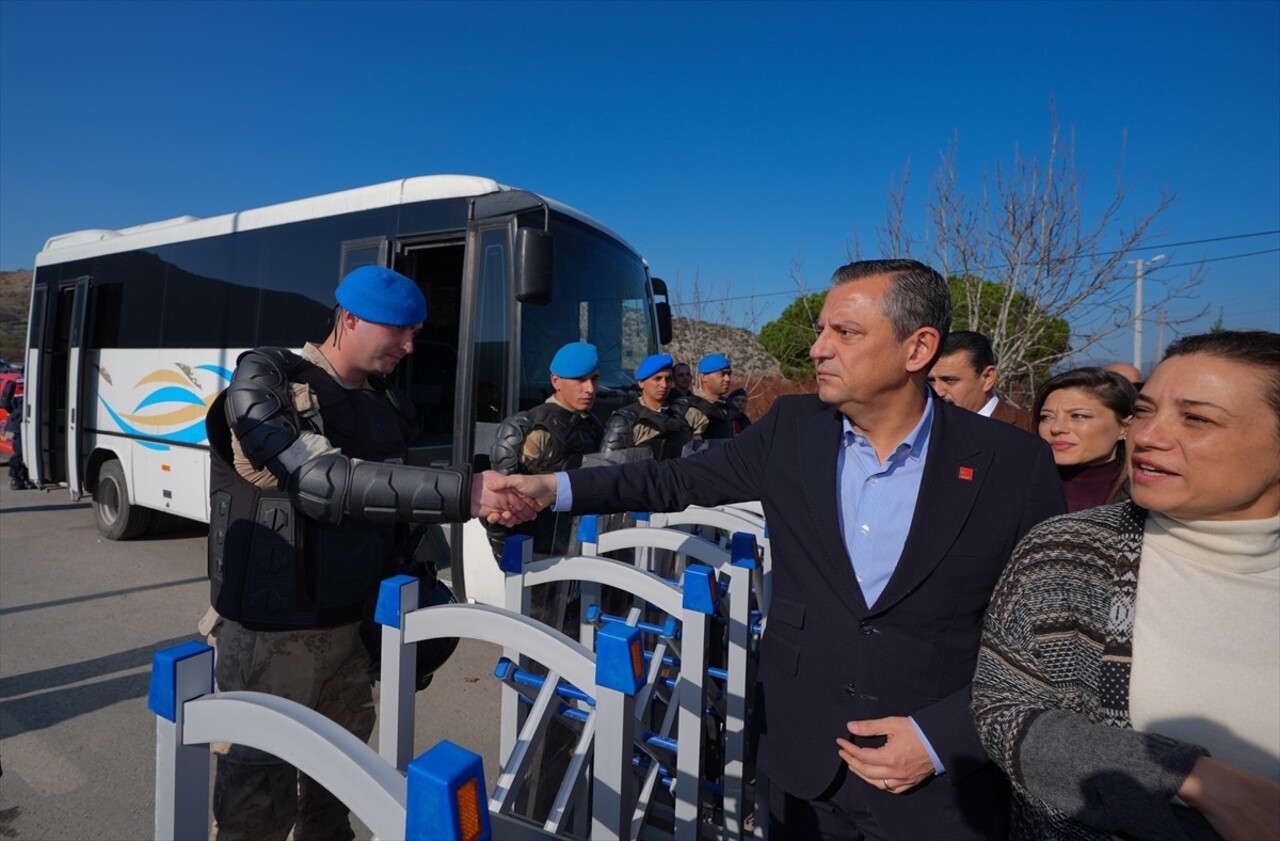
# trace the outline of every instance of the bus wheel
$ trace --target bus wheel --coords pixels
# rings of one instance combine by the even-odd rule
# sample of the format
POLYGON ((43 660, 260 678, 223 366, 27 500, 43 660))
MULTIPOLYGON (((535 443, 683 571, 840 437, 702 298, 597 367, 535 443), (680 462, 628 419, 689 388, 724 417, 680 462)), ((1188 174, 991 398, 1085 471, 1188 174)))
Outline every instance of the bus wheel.
POLYGON ((93 511, 97 528, 101 535, 110 540, 128 540, 138 537, 150 526, 152 519, 152 510, 133 505, 129 501, 127 485, 122 466, 118 460, 113 459, 103 463, 99 473, 96 489, 93 498, 93 511))

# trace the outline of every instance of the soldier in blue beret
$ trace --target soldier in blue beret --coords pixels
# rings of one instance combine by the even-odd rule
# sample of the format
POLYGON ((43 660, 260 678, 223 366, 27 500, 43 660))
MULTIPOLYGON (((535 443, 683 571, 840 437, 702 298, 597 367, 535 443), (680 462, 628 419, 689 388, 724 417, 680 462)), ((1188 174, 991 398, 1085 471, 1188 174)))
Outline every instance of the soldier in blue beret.
POLYGON ((636 402, 616 410, 606 423, 601 452, 611 452, 637 447, 647 447, 657 459, 680 457, 683 446, 692 438, 692 430, 675 407, 666 405, 666 397, 673 384, 673 358, 667 354, 655 354, 644 359, 634 373, 642 394, 636 402))
MULTIPOLYGON (((592 412, 600 379, 598 350, 593 344, 578 341, 563 345, 554 355, 549 366, 553 393, 545 402, 506 418, 500 425, 490 452, 492 468, 503 474, 546 474, 580 466, 585 456, 599 451, 604 427, 592 412)), ((531 802, 525 805, 527 816, 541 822, 550 809, 574 745, 574 736, 561 724, 553 720, 546 738, 541 763, 534 768, 529 784, 531 802)), ((568 553, 573 535, 573 517, 545 510, 534 520, 509 529, 497 524, 486 527, 496 556, 500 556, 503 541, 512 534, 527 534, 533 536, 535 556, 544 557, 568 553)), ((576 583, 562 582, 534 587, 531 596, 530 617, 577 638, 580 600, 576 583)))
MULTIPOLYGON (((599 451, 603 430, 601 423, 591 412, 596 397, 599 380, 599 358, 596 346, 585 342, 573 342, 560 347, 550 362, 550 377, 553 393, 545 402, 505 419, 500 426, 490 454, 493 468, 507 475, 515 473, 539 474, 577 467, 585 454, 599 451)), ((560 554, 567 549, 570 532, 567 517, 562 522, 548 511, 533 523, 524 524, 514 532, 534 534, 535 552, 542 554, 560 554)), ((504 528, 490 534, 499 542, 508 535, 504 528)))
POLYGON ((725 401, 732 384, 732 364, 724 354, 713 353, 705 356, 698 362, 698 387, 696 393, 681 398, 675 403, 692 430, 694 440, 731 439, 735 434, 734 419, 739 413, 725 401))
MULTIPOLYGON (((230 386, 212 403, 205 420, 210 446, 211 521, 208 548, 211 608, 198 627, 216 649, 215 681, 219 691, 261 691, 308 705, 365 741, 375 724, 372 649, 381 639, 370 612, 382 578, 402 572, 421 576, 428 599, 453 597, 424 565, 407 565, 407 523, 462 522, 472 516, 496 516, 517 500, 497 496, 468 465, 428 469, 404 463, 417 431, 413 407, 386 378, 412 349, 427 314, 426 300, 414 280, 384 267, 366 266, 351 271, 337 286, 333 330, 321 344, 308 342, 301 351, 263 346, 240 355, 230 386)), ((213 838, 352 838, 348 807, 291 765, 250 745, 214 745, 213 838)), ((448 644, 419 651, 419 689, 453 649, 448 644)))

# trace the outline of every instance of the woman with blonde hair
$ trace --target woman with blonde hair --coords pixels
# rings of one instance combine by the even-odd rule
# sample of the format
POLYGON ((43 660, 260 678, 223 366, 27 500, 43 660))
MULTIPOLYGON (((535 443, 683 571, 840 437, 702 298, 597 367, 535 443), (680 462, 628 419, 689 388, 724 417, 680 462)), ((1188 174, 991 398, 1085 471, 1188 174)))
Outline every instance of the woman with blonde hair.
POLYGON ((973 710, 984 746, 1014 783, 1013 837, 1030 839, 1181 838, 1263 839, 1280 837, 1280 333, 1226 331, 1178 340, 1143 387, 1128 435, 1131 500, 1050 519, 1032 530, 1016 548, 989 605, 973 691, 973 710))

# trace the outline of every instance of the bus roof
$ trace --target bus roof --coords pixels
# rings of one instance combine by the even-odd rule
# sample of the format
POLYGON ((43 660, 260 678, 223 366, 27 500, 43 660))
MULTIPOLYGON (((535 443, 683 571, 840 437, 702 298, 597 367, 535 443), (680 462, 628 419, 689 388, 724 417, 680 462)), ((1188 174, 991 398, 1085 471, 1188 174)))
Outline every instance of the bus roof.
MULTIPOLYGON (((306 220, 402 204, 440 199, 472 197, 512 189, 489 178, 463 175, 432 175, 413 177, 202 219, 190 215, 114 230, 91 228, 50 237, 36 259, 36 267, 98 255, 151 247, 306 220)), ((546 199, 552 208, 599 228, 625 244, 623 239, 595 220, 554 200, 546 199)))

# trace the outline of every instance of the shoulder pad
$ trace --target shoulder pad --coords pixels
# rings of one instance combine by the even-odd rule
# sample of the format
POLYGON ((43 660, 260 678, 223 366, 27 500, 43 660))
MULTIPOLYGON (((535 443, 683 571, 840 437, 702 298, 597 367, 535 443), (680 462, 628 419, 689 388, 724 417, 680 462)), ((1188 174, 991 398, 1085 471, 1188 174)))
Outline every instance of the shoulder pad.
POLYGON ((250 370, 257 366, 270 366, 285 374, 303 360, 301 356, 286 348, 268 346, 252 349, 244 352, 236 360, 236 375, 240 373, 241 366, 248 365, 250 370))
POLYGON ((239 440, 246 456, 256 468, 270 467, 270 462, 293 443, 299 435, 299 424, 291 397, 287 372, 302 359, 295 354, 283 348, 260 348, 241 354, 231 383, 226 390, 225 410, 227 422, 239 440))
POLYGON ((518 413, 503 420, 500 425, 490 451, 491 468, 505 475, 511 475, 521 472, 520 467, 524 441, 534 425, 533 420, 525 413, 518 413))
POLYGON ((601 448, 602 453, 631 448, 633 439, 633 428, 637 418, 627 411, 628 407, 623 407, 612 414, 605 426, 601 448))

